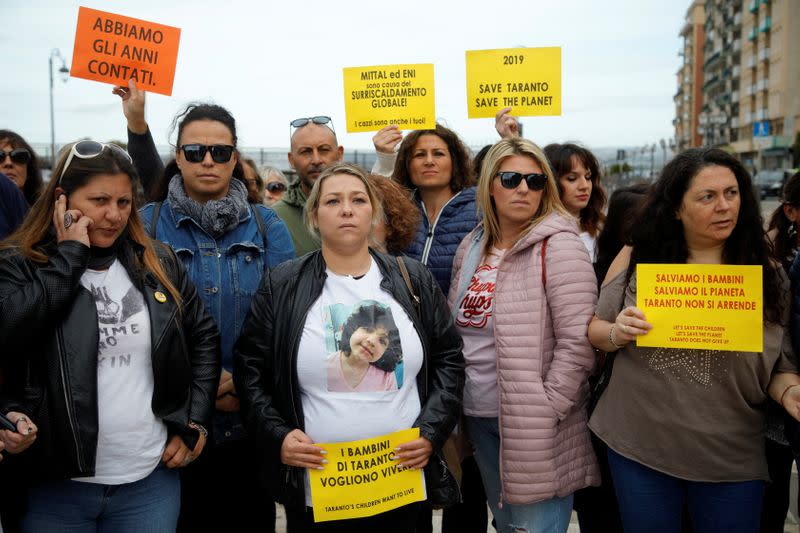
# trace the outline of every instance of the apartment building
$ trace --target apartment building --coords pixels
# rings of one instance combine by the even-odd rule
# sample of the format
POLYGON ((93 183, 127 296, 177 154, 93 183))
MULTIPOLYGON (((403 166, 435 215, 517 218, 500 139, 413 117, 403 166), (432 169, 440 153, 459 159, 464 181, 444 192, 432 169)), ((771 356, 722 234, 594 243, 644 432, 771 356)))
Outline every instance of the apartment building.
POLYGON ((702 104, 703 65, 705 36, 704 29, 705 14, 704 9, 704 0, 694 0, 687 11, 685 22, 680 34, 683 41, 679 55, 684 60, 677 73, 678 89, 674 97, 676 109, 676 116, 673 122, 675 126, 675 141, 678 151, 702 145, 699 130, 699 116, 702 104))
POLYGON ((679 89, 676 95, 675 140, 679 150, 694 146, 718 146, 737 154, 750 170, 789 168, 792 164, 790 148, 800 127, 800 0, 694 0, 687 11, 686 23, 681 30, 683 64, 678 74, 679 89), (697 29, 697 21, 702 18, 701 30, 697 29), (702 48, 703 54, 698 58, 697 48, 702 48), (696 116, 697 136, 693 135, 696 116))

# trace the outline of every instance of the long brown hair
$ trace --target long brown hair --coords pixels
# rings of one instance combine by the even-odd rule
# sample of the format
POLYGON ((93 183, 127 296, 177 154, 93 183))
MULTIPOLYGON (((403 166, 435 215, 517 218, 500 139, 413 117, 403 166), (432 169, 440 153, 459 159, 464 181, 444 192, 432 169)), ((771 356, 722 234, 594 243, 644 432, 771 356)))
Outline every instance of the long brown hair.
MULTIPOLYGON (((124 174, 128 176, 134 191, 138 176, 132 163, 123 155, 107 147, 96 157, 85 159, 74 157, 64 173, 64 165, 73 145, 68 145, 62 152, 57 165, 53 170, 49 184, 34 204, 22 225, 10 236, 0 244, 0 250, 15 249, 25 258, 37 263, 46 264, 49 260, 44 247, 53 222, 53 211, 57 188, 61 187, 68 196, 88 183, 96 176, 106 174, 124 174), (64 175, 59 179, 63 171, 64 175)), ((129 239, 141 245, 144 251, 137 267, 150 271, 174 298, 180 308, 181 302, 180 293, 168 277, 158 257, 155 246, 165 246, 151 240, 145 231, 138 213, 135 193, 132 197, 131 211, 126 228, 129 239)), ((139 262, 138 256, 135 261, 139 262)))
POLYGON ((437 123, 434 130, 415 130, 408 134, 403 140, 400 145, 392 177, 394 181, 411 190, 417 189, 411 179, 410 166, 416 144, 420 137, 427 135, 433 135, 440 138, 447 146, 452 162, 452 171, 450 183, 451 190, 455 193, 475 184, 475 178, 470 160, 470 153, 467 147, 453 131, 437 123))
POLYGON ((573 143, 551 144, 546 146, 544 150, 555 176, 560 195, 562 194, 560 178, 572 172, 573 158, 577 158, 590 173, 592 184, 592 189, 588 205, 580 211, 579 222, 581 230, 586 232, 593 237, 597 237, 606 219, 604 211, 607 198, 602 183, 600 166, 594 154, 586 148, 573 143))

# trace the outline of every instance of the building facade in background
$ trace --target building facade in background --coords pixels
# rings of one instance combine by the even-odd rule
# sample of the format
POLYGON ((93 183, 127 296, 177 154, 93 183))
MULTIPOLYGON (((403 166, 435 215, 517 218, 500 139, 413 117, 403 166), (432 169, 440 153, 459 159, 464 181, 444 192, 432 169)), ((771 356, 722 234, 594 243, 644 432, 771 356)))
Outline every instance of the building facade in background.
POLYGON ((683 64, 678 73, 678 90, 676 96, 675 142, 679 149, 697 146, 717 146, 736 154, 751 171, 789 168, 793 165, 791 149, 800 128, 800 0, 694 0, 687 11, 686 22, 680 33, 683 39, 683 64))

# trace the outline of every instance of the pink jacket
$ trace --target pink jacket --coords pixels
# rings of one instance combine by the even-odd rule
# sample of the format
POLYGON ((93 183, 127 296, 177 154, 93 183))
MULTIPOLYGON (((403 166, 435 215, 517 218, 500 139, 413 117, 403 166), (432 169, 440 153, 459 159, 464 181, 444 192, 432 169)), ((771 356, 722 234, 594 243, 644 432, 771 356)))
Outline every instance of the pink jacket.
MULTIPOLYGON (((540 222, 505 254, 498 268, 494 302, 495 340, 497 360, 501 448, 500 466, 502 502, 525 504, 566 496, 583 487, 600 484, 600 476, 588 429, 585 405, 588 392, 587 378, 594 366, 594 354, 587 337, 587 328, 597 301, 596 279, 585 247, 579 237, 576 221, 554 212, 540 222), (542 281, 542 240, 548 236, 545 255, 546 287, 542 281)), ((456 253, 448 301, 452 310, 480 261, 483 231, 480 225, 464 238, 456 253)))

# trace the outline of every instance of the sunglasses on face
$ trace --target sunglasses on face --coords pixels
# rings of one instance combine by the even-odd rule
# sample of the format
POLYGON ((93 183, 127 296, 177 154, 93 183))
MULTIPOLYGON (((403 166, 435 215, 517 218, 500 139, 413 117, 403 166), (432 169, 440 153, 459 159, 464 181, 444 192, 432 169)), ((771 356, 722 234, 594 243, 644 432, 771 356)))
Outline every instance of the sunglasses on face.
POLYGON ((314 124, 321 125, 325 125, 331 129, 335 133, 331 117, 327 116, 316 116, 312 117, 304 117, 295 119, 290 122, 290 130, 292 128, 296 129, 301 128, 313 122, 314 124))
POLYGON ((542 190, 545 188, 547 181, 547 175, 542 173, 536 173, 524 174, 517 172, 499 172, 496 176, 500 178, 500 182, 503 187, 507 189, 516 189, 524 178, 528 189, 538 191, 542 190))
POLYGON ((9 157, 13 163, 20 164, 26 164, 31 160, 31 155, 29 151, 25 149, 14 149, 7 152, 0 150, 0 163, 5 162, 6 157, 9 157))
POLYGON ((266 189, 271 193, 273 193, 282 192, 286 190, 286 186, 281 182, 271 182, 267 184, 266 185, 266 189))
POLYGON ((220 164, 229 162, 233 154, 235 147, 231 145, 224 145, 220 144, 212 145, 190 144, 183 144, 180 148, 183 153, 186 160, 191 163, 199 163, 203 161, 207 152, 210 152, 213 161, 220 164))
POLYGON ((72 145, 64 167, 60 175, 58 183, 60 184, 72 161, 76 157, 80 159, 91 159, 98 156, 107 148, 123 156, 131 163, 133 162, 131 157, 123 148, 111 143, 108 144, 90 140, 82 140, 72 145))

